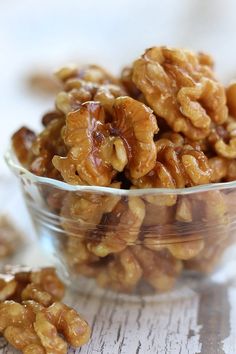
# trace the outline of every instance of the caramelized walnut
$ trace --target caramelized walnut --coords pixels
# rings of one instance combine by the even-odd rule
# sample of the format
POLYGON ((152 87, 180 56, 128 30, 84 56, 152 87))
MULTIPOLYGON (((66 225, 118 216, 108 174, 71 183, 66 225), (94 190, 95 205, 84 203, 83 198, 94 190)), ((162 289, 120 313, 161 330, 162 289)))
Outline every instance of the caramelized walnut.
POLYGON ((0 332, 2 332, 7 340, 17 349, 21 350, 25 353, 45 353, 66 354, 67 350, 67 344, 59 334, 59 333, 63 335, 67 342, 75 347, 79 347, 88 341, 90 334, 90 329, 87 323, 79 315, 75 310, 61 303, 56 302, 47 308, 40 306, 35 302, 24 302, 22 305, 13 301, 6 301, 0 304, 0 332))
POLYGON ((227 88, 226 91, 227 103, 227 107, 228 105, 230 115, 232 115, 235 119, 236 117, 236 82, 232 82, 227 88))
POLYGON ((223 157, 219 156, 215 156, 211 158, 209 158, 208 163, 209 161, 209 165, 212 171, 211 178, 211 182, 215 182, 213 183, 220 182, 220 181, 228 176, 228 171, 229 163, 227 159, 223 157))
POLYGON ((104 226, 100 229, 95 230, 90 236, 91 240, 88 241, 87 245, 88 249, 96 255, 100 257, 104 257, 111 253, 119 252, 125 249, 128 245, 132 245, 137 239, 139 232, 141 226, 145 215, 145 207, 144 203, 140 198, 136 197, 129 197, 128 201, 122 200, 118 203, 110 214, 108 214, 104 226))
POLYGON ((230 233, 230 222, 226 200, 225 196, 219 191, 210 191, 203 193, 198 193, 192 200, 192 211, 195 219, 204 223, 204 227, 207 232, 203 236, 205 246, 197 255, 185 263, 185 267, 204 272, 209 272, 213 270, 221 255, 225 249, 231 242, 230 233))
POLYGON ((221 124, 226 120, 227 114, 226 99, 224 89, 214 78, 213 73, 209 65, 209 61, 202 61, 202 55, 198 55, 186 50, 180 49, 181 50, 164 47, 154 47, 147 50, 143 56, 134 63, 133 72, 133 80, 136 85, 144 95, 148 103, 154 110, 157 115, 163 117, 171 128, 176 132, 182 132, 191 139, 198 140, 206 137, 209 133, 211 121, 221 124))
POLYGON ((53 161, 54 166, 60 171, 65 181, 74 184, 81 184, 81 179, 85 184, 105 186, 109 185, 116 172, 110 163, 105 161, 102 157, 102 145, 104 145, 109 137, 109 132, 105 124, 105 114, 103 109, 99 103, 95 102, 88 102, 81 105, 80 109, 77 110, 68 114, 66 120, 66 125, 64 133, 64 140, 66 145, 69 149, 69 153, 66 157, 54 156, 53 161), (69 166, 72 168, 64 169, 62 163, 67 161, 69 166))
POLYGON ((236 120, 231 117, 228 117, 226 122, 223 125, 212 128, 211 132, 208 138, 209 143, 211 144, 217 154, 227 159, 235 159, 236 157, 236 120))
POLYGON ((26 166, 28 165, 30 159, 31 153, 31 148, 33 143, 36 138, 36 136, 34 132, 26 127, 22 127, 12 135, 12 142, 13 148, 20 163, 21 163, 26 166))
MULTIPOLYGON (((6 266, 3 271, 9 276, 13 277, 13 279, 16 284, 15 291, 6 299, 11 299, 19 301, 29 299, 35 300, 39 303, 41 298, 44 306, 45 302, 49 304, 56 300, 60 300, 64 295, 65 288, 63 284, 57 275, 54 268, 48 267, 40 269, 31 269, 27 267, 11 266, 6 266)), ((6 283, 7 286, 7 280, 6 283)))
POLYGON ((38 135, 33 144, 31 148, 32 156, 29 165, 29 170, 35 174, 40 176, 44 176, 52 178, 60 179, 60 176, 58 172, 54 167, 52 163, 52 159, 55 154, 65 155, 67 150, 61 135, 62 129, 65 123, 63 118, 54 119, 49 122, 42 132, 38 135))
MULTIPOLYGON (((144 176, 138 179, 133 179, 132 181, 135 186, 139 188, 182 188, 195 185, 205 184, 210 182, 212 172, 208 163, 208 159, 203 152, 195 149, 189 145, 184 145, 182 146, 176 145, 170 140, 163 138, 156 141, 157 157, 157 161, 155 167, 148 173, 144 176)), ((145 196, 145 200, 153 204, 169 206, 175 204, 177 196, 170 193, 168 194, 155 196, 149 195, 145 196)))
POLYGON ((116 254, 114 260, 108 263, 107 267, 105 267, 103 271, 98 274, 97 280, 98 284, 103 287, 107 287, 117 291, 127 292, 131 292, 135 287, 141 278, 142 274, 142 270, 139 264, 131 250, 128 246, 124 251, 116 254))
POLYGON ((127 167, 132 178, 139 178, 143 176, 147 173, 154 167, 156 158, 156 150, 153 138, 154 134, 158 132, 158 128, 155 117, 147 106, 129 97, 120 97, 115 100, 114 107, 114 117, 112 123, 117 135, 121 137, 124 142, 128 158, 128 165, 127 167))
MULTIPOLYGON (((62 223, 63 228, 69 233, 78 236, 82 236, 86 230, 95 226, 100 223, 103 214, 110 213, 114 208, 119 201, 120 197, 116 195, 109 194, 105 195, 92 194, 86 193, 76 194, 72 192, 67 194, 63 200, 63 204, 61 209, 62 223)), ((112 188, 120 188, 120 183, 113 183, 109 186, 112 188)))
POLYGON ((182 269, 182 265, 181 261, 175 259, 168 251, 164 250, 154 252, 144 247, 140 246, 136 246, 131 248, 143 270, 143 277, 152 287, 158 291, 167 291, 171 289, 174 285, 182 269))
POLYGON ((80 79, 69 79, 64 86, 65 91, 58 93, 56 97, 56 105, 57 109, 65 114, 78 109, 82 103, 89 101, 93 101, 100 102, 106 112, 112 114, 112 107, 114 103, 115 98, 117 97, 126 95, 126 91, 121 87, 117 85, 111 84, 106 84, 100 85, 92 82, 88 82, 80 79))
POLYGON ((46 309, 44 313, 45 313, 47 318, 57 329, 60 333, 64 336, 68 343, 74 347, 79 347, 85 344, 89 339, 91 332, 87 322, 73 309, 60 302, 56 302, 46 309))
POLYGON ((127 91, 130 97, 131 96, 133 98, 138 99, 141 93, 135 85, 133 81, 132 82, 133 71, 131 67, 126 67, 122 70, 121 75, 121 82, 127 91))
POLYGON ((98 84, 118 84, 119 82, 118 80, 109 73, 103 68, 99 66, 95 65, 89 65, 79 69, 76 65, 69 65, 71 66, 63 67, 55 72, 55 76, 63 83, 66 83, 68 79, 81 79, 87 82, 90 82, 98 84))

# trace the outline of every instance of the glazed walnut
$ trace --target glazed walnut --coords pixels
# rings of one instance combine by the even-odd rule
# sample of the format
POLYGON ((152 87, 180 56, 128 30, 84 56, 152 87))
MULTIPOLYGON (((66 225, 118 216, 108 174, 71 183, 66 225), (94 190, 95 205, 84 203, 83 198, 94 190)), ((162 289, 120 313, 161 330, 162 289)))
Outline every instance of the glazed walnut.
POLYGON ((38 269, 31 269, 27 267, 11 266, 6 266, 4 269, 4 273, 7 275, 2 275, 2 291, 5 291, 6 287, 13 283, 14 285, 14 292, 10 293, 9 292, 9 296, 5 296, 5 299, 15 300, 19 301, 31 299, 43 304, 43 305, 47 306, 54 301, 59 300, 64 296, 65 289, 63 284, 56 274, 55 269, 50 267, 46 268, 38 269), (10 281, 5 278, 9 276, 12 280, 10 281), (4 280, 6 284, 4 289, 4 280))
POLYGON ((114 113, 113 126, 116 132, 116 134, 120 136, 124 142, 128 157, 128 168, 131 178, 140 178, 146 174, 154 167, 156 158, 156 150, 153 138, 158 131, 158 128, 155 117, 147 106, 129 97, 120 97, 115 100, 114 107, 114 113))
POLYGON ((79 79, 83 80, 87 82, 90 82, 98 84, 118 84, 119 80, 114 77, 103 68, 99 66, 95 65, 89 65, 82 68, 78 68, 76 65, 73 65, 69 66, 63 67, 55 72, 55 76, 63 83, 65 84, 69 79, 79 79))
POLYGON ((144 203, 140 198, 136 197, 129 197, 128 201, 124 200, 120 201, 115 207, 112 212, 108 214, 104 222, 104 226, 100 229, 99 228, 93 232, 88 237, 92 240, 88 240, 87 246, 90 251, 96 255, 100 257, 104 257, 111 253, 119 252, 125 249, 129 245, 134 244, 137 239, 145 214, 145 207, 144 203))
POLYGON ((229 212, 226 198, 222 192, 215 190, 217 191, 210 191, 203 193, 198 193, 192 200, 192 212, 196 220, 202 220, 205 226, 203 227, 207 230, 207 234, 203 234, 204 246, 199 254, 189 260, 185 263, 185 267, 197 270, 203 272, 209 272, 213 270, 216 264, 220 259, 221 255, 232 240, 230 236, 230 225, 229 212))
POLYGON ((124 96, 128 93, 120 86, 112 84, 104 84, 100 85, 96 83, 90 82, 85 81, 80 79, 70 79, 65 82, 64 87, 64 91, 58 93, 56 97, 56 105, 57 109, 65 114, 78 109, 82 103, 89 101, 95 101, 101 103, 106 112, 112 114, 112 107, 114 103, 115 98, 120 96, 124 96))
POLYGON ((43 176, 60 179, 58 175, 58 171, 54 167, 52 163, 52 159, 55 154, 60 154, 58 155, 64 156, 67 150, 65 146, 64 142, 62 138, 62 129, 64 125, 64 118, 57 118, 48 123, 44 130, 38 135, 33 144, 31 150, 33 154, 29 167, 30 171, 38 175, 43 176))
MULTIPOLYGON (((184 145, 182 146, 176 145, 169 139, 162 138, 156 142, 157 156, 157 161, 154 169, 143 177, 133 181, 134 185, 140 188, 182 188, 190 186, 209 183, 211 179, 211 170, 207 158, 203 152, 193 148, 191 145, 184 145)), ((165 205, 171 205, 171 198, 169 203, 165 205)))
POLYGON ((120 140, 120 146, 117 146, 115 140, 111 143, 110 148, 114 154, 108 154, 104 157, 103 149, 108 146, 107 142, 110 138, 110 134, 105 122, 105 113, 101 105, 96 102, 89 102, 81 105, 80 109, 74 112, 70 112, 67 116, 66 125, 64 132, 64 139, 66 146, 68 146, 69 152, 66 157, 55 156, 53 159, 53 164, 61 173, 65 181, 74 184, 80 184, 83 180, 85 184, 105 186, 109 185, 116 173, 114 167, 117 167, 119 161, 121 160, 121 168, 123 168, 123 144, 120 140), (63 162, 66 162, 71 168, 63 168, 63 162), (108 155, 110 156, 111 160, 105 160, 108 155), (116 161, 113 167, 112 165, 112 161, 116 161), (115 150, 113 150, 113 145, 115 145, 115 150))
POLYGON ((138 283, 141 278, 142 274, 142 269, 140 265, 131 250, 131 247, 127 247, 126 249, 121 252, 116 254, 113 260, 105 267, 103 271, 99 272, 97 279, 98 284, 103 287, 107 287, 120 292, 120 291, 125 292, 129 292, 133 291, 135 287, 138 283))
POLYGON ((27 166, 30 160, 30 155, 31 155, 30 151, 33 143, 36 138, 36 134, 31 130, 26 127, 22 127, 12 135, 12 144, 15 152, 19 161, 23 165, 27 166))
POLYGON ((176 281, 182 269, 182 265, 181 261, 175 259, 168 251, 164 250, 156 251, 152 251, 141 246, 135 246, 131 249, 143 270, 143 275, 145 280, 155 289, 159 291, 167 291, 171 289, 176 281))
MULTIPOLYGON (((105 195, 83 193, 79 194, 72 193, 68 193, 65 197, 63 201, 60 213, 62 217, 62 225, 65 230, 69 233, 74 234, 77 236, 85 234, 83 232, 95 225, 99 224, 102 218, 103 214, 110 213, 114 208, 119 201, 120 197, 116 195, 109 194, 105 195), (81 233, 78 232, 82 231, 81 233)), ((111 188, 120 188, 120 184, 121 183, 117 182, 110 185, 111 188)))
POLYGON ((137 99, 139 98, 141 93, 135 85, 133 81, 132 82, 133 71, 131 67, 126 67, 122 70, 121 75, 121 82, 127 91, 130 97, 137 99))
POLYGON ((236 121, 233 117, 228 117, 226 122, 221 126, 216 126, 212 129, 208 139, 209 142, 212 146, 217 154, 227 159, 235 159, 236 157, 236 121))
POLYGON ((212 70, 207 61, 202 61, 200 56, 189 51, 185 50, 172 49, 167 47, 154 47, 147 50, 143 56, 134 63, 133 70, 133 80, 136 85, 144 95, 148 103, 154 110, 156 114, 164 118, 172 129, 176 132, 182 132, 191 139, 196 140, 204 138, 209 134, 211 121, 221 124, 226 120, 227 114, 226 99, 224 89, 214 78, 212 70))
POLYGON ((44 353, 67 354, 67 344, 65 340, 71 345, 78 347, 87 342, 90 336, 90 329, 87 323, 79 315, 75 310, 61 303, 55 302, 50 306, 45 308, 32 301, 31 302, 25 301, 22 305, 13 301, 6 301, 0 304, 0 332, 4 334, 5 338, 17 349, 21 350, 25 353, 44 353), (63 335, 64 339, 60 336, 63 335))
POLYGON ((227 103, 227 107, 228 105, 230 115, 232 115, 235 119, 236 117, 236 82, 232 82, 227 88, 226 91, 227 103))

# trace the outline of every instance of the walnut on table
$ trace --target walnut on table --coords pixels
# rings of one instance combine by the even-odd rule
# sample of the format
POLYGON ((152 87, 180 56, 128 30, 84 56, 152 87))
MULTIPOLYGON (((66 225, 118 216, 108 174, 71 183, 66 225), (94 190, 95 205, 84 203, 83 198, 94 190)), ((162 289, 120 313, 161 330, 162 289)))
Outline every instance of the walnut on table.
POLYGON ((47 300, 42 300, 51 303, 54 301, 62 299, 65 289, 64 285, 58 277, 56 273, 54 268, 50 267, 39 269, 32 269, 28 267, 16 266, 12 266, 8 265, 3 268, 3 275, 1 287, 2 287, 2 292, 9 287, 12 282, 15 284, 15 288, 12 287, 12 293, 8 295, 6 294, 4 300, 2 294, 2 301, 7 299, 19 301, 31 299, 34 300, 38 297, 44 299, 44 295, 47 300), (4 281, 6 287, 4 287, 4 281))
POLYGON ((39 353, 58 354, 66 354, 68 344, 75 347, 79 347, 87 342, 90 336, 90 329, 86 321, 81 318, 75 310, 59 302, 54 303, 48 307, 40 306, 37 303, 25 301, 21 304, 13 301, 5 301, 0 304, 0 331, 8 341, 11 344, 17 349, 21 350, 25 354, 39 353))
POLYGON ((35 270, 31 270, 27 267, 7 266, 1 275, 0 280, 0 332, 7 340, 11 344, 17 349, 21 350, 25 354, 51 354, 67 354, 67 343, 75 347, 79 347, 87 342, 90 336, 90 328, 85 320, 73 309, 58 301, 64 296, 64 286, 56 274, 54 268, 46 268, 35 270))

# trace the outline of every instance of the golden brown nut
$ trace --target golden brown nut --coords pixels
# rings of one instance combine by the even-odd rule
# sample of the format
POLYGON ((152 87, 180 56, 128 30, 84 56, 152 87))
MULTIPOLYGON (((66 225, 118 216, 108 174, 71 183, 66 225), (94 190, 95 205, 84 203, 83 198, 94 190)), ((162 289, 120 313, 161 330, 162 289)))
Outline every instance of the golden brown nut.
POLYGON ((78 109, 82 103, 89 101, 93 101, 100 102, 107 113, 112 113, 112 108, 114 101, 116 97, 123 96, 127 94, 125 90, 121 86, 112 84, 103 84, 101 85, 96 83, 90 82, 85 81, 80 79, 70 79, 65 82, 64 87, 65 91, 59 92, 56 97, 56 105, 57 109, 65 114, 78 109))
POLYGON ((109 73, 103 68, 97 65, 89 65, 82 68, 79 68, 75 65, 71 65, 69 66, 60 68, 60 69, 55 72, 55 75, 62 83, 66 83, 68 80, 73 78, 77 79, 81 79, 87 82, 90 82, 98 84, 118 84, 119 82, 118 80, 109 73))
POLYGON ((188 197, 179 197, 178 200, 176 209, 176 213, 175 218, 177 221, 184 222, 192 222, 193 218, 193 214, 191 202, 188 197))
POLYGON ((212 171, 211 178, 211 182, 220 182, 220 181, 228 176, 228 171, 229 163, 227 159, 223 157, 219 156, 215 156, 211 158, 209 158, 208 163, 209 161, 209 165, 212 171))
POLYGON ((123 251, 116 254, 114 260, 108 263, 107 267, 104 267, 104 270, 99 273, 97 277, 97 281, 99 285, 106 288, 110 288, 116 291, 129 292, 133 291, 135 287, 138 283, 141 278, 142 274, 142 270, 137 260, 132 252, 130 247, 128 247, 123 251))
POLYGON ((23 351, 23 353, 37 354, 41 353, 62 354, 67 354, 67 343, 61 338, 60 333, 64 337, 69 344, 78 347, 84 344, 89 340, 90 334, 90 329, 88 325, 75 310, 61 303, 57 302, 53 303, 50 307, 45 307, 33 301, 25 301, 22 305, 13 301, 6 301, 0 304, 0 331, 8 341, 11 344, 16 348, 23 351))
POLYGON ((115 85, 108 84, 106 85, 101 85, 97 90, 95 95, 94 96, 94 101, 98 101, 104 107, 105 111, 111 114, 113 114, 113 106, 115 102, 115 99, 121 96, 125 96, 127 95, 126 91, 119 86, 115 85))
POLYGON ((53 297, 54 301, 62 299, 64 295, 65 291, 65 287, 61 280, 59 278, 56 273, 55 268, 51 267, 46 267, 36 271, 38 270, 33 270, 31 273, 30 277, 30 281, 34 284, 40 286, 44 291, 48 293, 53 297))
MULTIPOLYGON (((94 228, 98 224, 100 223, 103 214, 110 213, 114 208, 119 201, 121 197, 115 195, 109 194, 101 196, 101 195, 91 193, 86 193, 76 194, 72 192, 67 194, 64 199, 60 214, 61 214, 62 218, 62 226, 69 234, 73 234, 79 237, 84 237, 84 232, 88 229, 94 228)), ((120 184, 121 183, 117 182, 110 185, 111 188, 120 188, 120 184)))
POLYGON ((21 163, 26 166, 28 165, 31 156, 30 151, 33 143, 36 138, 36 136, 34 132, 26 127, 22 127, 12 135, 12 142, 13 148, 20 163, 21 163))
POLYGON ((129 245, 134 244, 138 236, 140 228, 142 224, 145 214, 145 204, 140 198, 136 197, 129 197, 128 201, 122 200, 117 204, 111 213, 107 215, 106 222, 104 226, 100 230, 98 225, 98 229, 91 233, 88 239, 87 246, 89 251, 100 257, 104 257, 111 253, 119 252, 125 249, 129 245))
POLYGON ((34 72, 30 74, 30 75, 27 79, 28 89, 29 87, 31 94, 32 92, 34 93, 46 96, 47 95, 53 95, 57 93, 61 88, 59 83, 55 80, 55 78, 48 73, 41 71, 37 71, 39 72, 34 72))
POLYGON ((162 206, 151 203, 146 202, 145 204, 146 214, 145 212, 145 217, 142 224, 143 227, 149 227, 159 225, 170 224, 174 222, 174 219, 175 209, 167 206, 162 206))
POLYGON ((230 115, 232 115, 235 119, 236 117, 236 82, 233 82, 227 87, 226 92, 227 100, 227 104, 229 111, 230 115))
POLYGON ((29 165, 29 170, 35 174, 40 176, 44 176, 52 178, 61 179, 61 178, 58 172, 54 167, 52 163, 52 159, 55 154, 60 154, 60 156, 64 156, 67 150, 61 135, 62 129, 65 123, 63 118, 61 117, 57 119, 54 119, 50 122, 47 125, 44 129, 37 137, 34 141, 31 148, 32 156, 29 165))
POLYGON ((187 235, 185 241, 184 238, 180 242, 176 242, 169 245, 167 247, 171 254, 177 259, 182 260, 186 260, 191 259, 197 256, 203 249, 205 244, 204 245, 204 241, 201 237, 200 239, 198 234, 194 235, 191 235, 192 240, 187 240, 189 239, 189 235, 187 235))
POLYGON ((65 338, 69 344, 75 347, 79 347, 86 343, 89 339, 91 332, 87 322, 73 309, 69 307, 62 303, 56 302, 46 309, 45 313, 48 319, 57 329, 65 338))
POLYGON ((154 252, 142 246, 133 246, 132 251, 135 255, 143 270, 143 276, 144 280, 148 282, 155 290, 160 291, 167 291, 171 289, 174 285, 182 269, 182 265, 181 261, 177 260, 166 250, 162 250, 154 252))
POLYGON ((79 237, 73 236, 69 236, 66 245, 64 252, 66 260, 67 260, 69 267, 73 267, 73 271, 75 268, 79 273, 79 271, 81 265, 93 264, 93 263, 98 261, 100 259, 87 249, 87 245, 85 241, 79 237))
MULTIPOLYGON (((9 276, 12 276, 16 283, 16 287, 15 291, 12 296, 8 297, 8 299, 13 299, 19 301, 30 299, 35 300, 39 303, 41 298, 44 306, 46 301, 49 304, 56 300, 60 300, 64 295, 65 289, 64 285, 58 277, 56 273, 54 268, 50 267, 46 267, 41 269, 30 269, 29 267, 13 266, 6 266, 4 269, 4 273, 9 276)), ((4 275, 2 279, 4 281, 4 275)))
POLYGON ((212 271, 216 265, 225 249, 228 247, 232 239, 230 233, 230 223, 228 205, 227 199, 222 192, 215 190, 217 191, 210 191, 203 193, 199 193, 192 197, 193 214, 196 220, 204 224, 204 248, 196 256, 185 263, 185 267, 195 270, 207 273, 212 271))
MULTIPOLYGON (((155 167, 148 173, 144 176, 138 179, 133 179, 132 181, 135 186, 139 188, 183 188, 183 187, 209 183, 211 179, 211 174, 212 172, 208 163, 208 159, 203 152, 198 150, 189 145, 175 146, 173 142, 163 137, 156 142, 157 154, 157 161, 155 167)), ((171 206, 175 204, 177 196, 171 193, 169 194, 155 196, 151 194, 144 197, 150 203, 162 206, 171 206)))
POLYGON ((45 352, 42 346, 39 338, 35 332, 33 328, 26 328, 22 326, 18 325, 20 326, 9 326, 5 329, 4 334, 5 339, 14 347, 19 350, 22 350, 24 354, 28 352, 28 353, 33 354, 41 354, 39 353, 45 354, 45 352), (30 349, 33 351, 29 352, 29 350, 30 349))
POLYGON ((121 82, 127 91, 130 97, 131 96, 133 98, 138 99, 141 93, 135 85, 133 81, 132 82, 133 71, 131 67, 126 67, 122 70, 121 75, 120 79, 121 81, 121 82))
POLYGON ((23 301, 26 300, 32 300, 41 304, 44 306, 48 306, 52 304, 53 302, 53 298, 48 292, 41 290, 43 289, 39 286, 34 284, 35 283, 30 283, 24 288, 21 294, 21 298, 23 301))
POLYGON ((235 181, 236 179, 236 160, 234 159, 235 160, 230 160, 228 163, 228 169, 227 174, 226 181, 235 181))
POLYGON ((114 116, 112 125, 117 135, 121 137, 124 142, 128 158, 128 168, 131 178, 140 178, 146 174, 154 167, 156 158, 156 150, 153 138, 158 131, 158 128, 155 117, 147 106, 129 97, 120 97, 115 100, 114 107, 114 116))
POLYGON ((133 72, 133 80, 136 85, 144 95, 148 103, 154 110, 157 115, 163 117, 175 132, 182 132, 191 139, 196 140, 202 139, 208 135, 211 121, 222 124, 226 119, 227 115, 226 99, 224 89, 214 78, 212 70, 207 61, 202 61, 202 57, 189 51, 181 49, 174 49, 166 47, 154 47, 147 50, 142 57, 134 63, 133 72))
POLYGON ((53 161, 54 166, 60 171, 65 181, 69 183, 80 184, 82 179, 85 184, 105 186, 108 186, 116 173, 109 161, 107 163, 102 157, 102 145, 104 145, 109 137, 109 132, 105 124, 105 114, 103 109, 99 103, 90 101, 81 105, 80 109, 74 112, 70 112, 67 116, 64 134, 65 145, 70 149, 67 157, 54 156, 53 161), (72 168, 67 170, 60 167, 63 161, 68 161, 68 165, 72 168))
POLYGON ((236 120, 231 117, 228 117, 226 122, 222 125, 213 127, 210 134, 208 138, 208 140, 210 144, 218 155, 223 157, 227 159, 235 159, 236 157, 236 120))
POLYGON ((65 118, 64 114, 57 110, 52 110, 54 111, 50 111, 44 114, 41 120, 43 126, 46 127, 54 120, 62 119, 66 119, 65 118))
POLYGON ((33 312, 22 305, 13 301, 5 301, 1 303, 0 304, 0 332, 3 333, 3 332, 7 327, 12 326, 23 326, 21 327, 27 326, 25 327, 30 326, 34 318, 34 316, 33 312))
POLYGON ((67 345, 65 341, 60 337, 57 331, 57 329, 53 324, 48 321, 47 316, 43 313, 39 312, 36 316, 36 318, 34 324, 34 328, 35 332, 46 351, 46 353, 48 353, 53 354, 51 353, 60 354, 66 354, 67 352, 67 345))

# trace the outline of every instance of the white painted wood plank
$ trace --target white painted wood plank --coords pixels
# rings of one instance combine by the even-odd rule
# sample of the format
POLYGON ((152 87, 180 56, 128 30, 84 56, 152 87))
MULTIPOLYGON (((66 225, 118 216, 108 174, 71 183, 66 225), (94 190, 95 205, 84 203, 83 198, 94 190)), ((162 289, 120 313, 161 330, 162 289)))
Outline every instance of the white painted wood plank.
POLYGON ((230 287, 228 290, 228 296, 230 307, 230 320, 229 318, 230 324, 230 334, 223 342, 223 347, 225 354, 232 353, 232 354, 236 353, 236 288, 234 287, 230 287))

